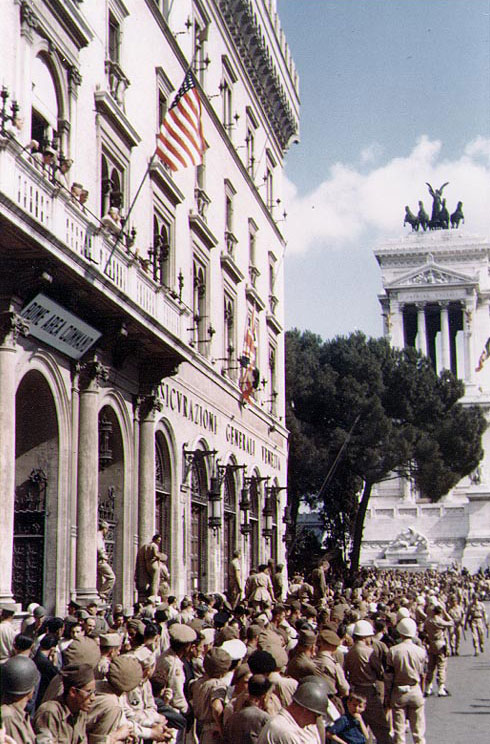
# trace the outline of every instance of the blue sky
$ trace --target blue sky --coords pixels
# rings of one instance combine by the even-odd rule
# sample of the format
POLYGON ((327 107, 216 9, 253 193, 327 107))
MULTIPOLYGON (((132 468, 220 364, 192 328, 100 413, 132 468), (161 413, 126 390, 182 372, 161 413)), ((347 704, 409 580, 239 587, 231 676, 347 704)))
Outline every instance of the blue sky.
POLYGON ((377 294, 381 291, 381 279, 372 249, 380 240, 406 235, 402 226, 405 203, 415 209, 418 199, 424 199, 427 210, 432 205, 425 183, 451 182, 445 191, 451 211, 460 199, 464 202, 467 232, 489 235, 490 175, 490 0, 277 0, 281 21, 300 76, 301 104, 301 143, 293 146, 286 158, 287 246, 285 261, 286 287, 286 327, 308 328, 327 338, 358 328, 373 336, 382 334, 377 294))

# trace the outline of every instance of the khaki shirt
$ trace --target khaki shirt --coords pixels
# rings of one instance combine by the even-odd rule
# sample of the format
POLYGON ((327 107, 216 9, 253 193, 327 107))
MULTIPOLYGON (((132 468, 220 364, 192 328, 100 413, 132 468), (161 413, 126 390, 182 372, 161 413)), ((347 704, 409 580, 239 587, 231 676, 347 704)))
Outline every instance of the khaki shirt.
POLYGON ((5 730, 6 734, 14 739, 17 744, 34 744, 35 740, 35 734, 31 724, 30 717, 18 704, 13 703, 11 704, 3 704, 0 708, 0 718, 2 726, 5 730))
POLYGON ((295 679, 298 681, 307 676, 312 675, 317 673, 315 664, 312 658, 308 656, 303 652, 300 652, 289 660, 286 670, 286 675, 295 679))
POLYGON ((405 639, 400 643, 390 648, 388 652, 387 663, 388 669, 392 670, 394 686, 414 685, 420 683, 426 669, 428 659, 426 650, 409 639, 405 639))
POLYGON ((189 706, 184 691, 185 675, 183 662, 177 655, 174 650, 170 648, 159 657, 153 677, 172 690, 173 694, 171 705, 183 714, 187 713, 189 706))
POLYGON ((369 646, 363 641, 356 641, 354 645, 348 652, 345 657, 344 666, 344 670, 349 681, 352 686, 367 686, 374 683, 381 678, 383 673, 381 660, 377 651, 373 646, 369 646))
POLYGON ((42 704, 37 711, 34 718, 33 725, 37 738, 43 738, 47 742, 51 741, 57 744, 86 744, 87 740, 86 726, 87 724, 87 714, 82 711, 73 715, 62 699, 56 699, 42 704))
POLYGON ((427 638, 429 650, 430 653, 436 654, 442 651, 446 645, 446 629, 453 626, 454 624, 452 620, 445 620, 439 616, 433 616, 435 617, 430 617, 425 621, 424 628, 427 638))
POLYGON ((262 730, 258 739, 258 744, 320 744, 320 737, 316 726, 309 726, 302 728, 298 725, 287 709, 283 709, 268 722, 262 730))
POLYGON ((314 661, 316 667, 318 671, 333 680, 336 688, 336 694, 342 697, 348 694, 350 687, 345 676, 343 669, 340 664, 336 661, 328 651, 319 652, 314 661))

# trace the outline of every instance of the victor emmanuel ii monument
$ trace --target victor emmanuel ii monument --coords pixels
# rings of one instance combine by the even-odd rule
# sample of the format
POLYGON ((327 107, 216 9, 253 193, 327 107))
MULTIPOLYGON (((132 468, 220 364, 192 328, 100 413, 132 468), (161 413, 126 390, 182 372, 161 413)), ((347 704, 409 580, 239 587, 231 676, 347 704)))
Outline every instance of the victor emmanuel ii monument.
MULTIPOLYGON (((422 200, 418 204, 418 212, 405 207, 405 220, 412 228, 410 234, 380 244, 374 252, 381 270, 383 291, 379 297, 384 321, 384 334, 395 347, 414 346, 430 358, 436 370, 449 369, 466 383, 463 404, 481 406, 488 419, 490 405, 490 354, 490 240, 472 234, 464 228, 463 203, 454 198, 455 208, 451 214, 442 193, 449 184, 445 183, 439 189, 427 184, 433 203, 431 216, 426 212, 422 200)), ((362 558, 362 564, 413 566, 447 566, 457 562, 472 571, 490 565, 490 428, 483 436, 484 456, 477 470, 458 484, 450 493, 437 503, 421 500, 408 481, 392 480, 380 485, 372 498, 365 525, 362 558)))

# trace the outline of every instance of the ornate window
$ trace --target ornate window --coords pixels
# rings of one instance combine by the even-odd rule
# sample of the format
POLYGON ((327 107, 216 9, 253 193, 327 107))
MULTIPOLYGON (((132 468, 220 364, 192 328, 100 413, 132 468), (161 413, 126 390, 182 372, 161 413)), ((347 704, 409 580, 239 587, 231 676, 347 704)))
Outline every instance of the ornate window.
POLYGON ((110 209, 117 209, 119 214, 124 203, 125 171, 110 154, 103 152, 101 162, 101 216, 107 215, 110 209))
POLYGON ((159 213, 155 213, 153 220, 153 245, 149 252, 151 263, 153 279, 164 287, 170 287, 172 284, 171 268, 172 254, 172 239, 171 226, 159 213))
POLYGON ((206 268, 195 258, 193 265, 193 316, 192 337, 191 341, 203 355, 207 353, 207 344, 209 340, 207 322, 207 295, 206 268))

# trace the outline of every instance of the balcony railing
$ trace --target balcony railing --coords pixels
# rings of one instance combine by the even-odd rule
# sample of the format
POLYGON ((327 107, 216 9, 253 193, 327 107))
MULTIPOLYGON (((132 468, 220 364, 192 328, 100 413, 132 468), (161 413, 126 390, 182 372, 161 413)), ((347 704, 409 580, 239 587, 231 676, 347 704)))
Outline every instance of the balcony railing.
POLYGON ((28 217, 44 229, 39 234, 39 241, 47 251, 53 250, 60 259, 59 244, 64 246, 66 254, 60 258, 68 264, 83 264, 92 275, 93 279, 109 280, 127 299, 177 337, 184 338, 188 312, 183 305, 162 292, 158 283, 144 271, 139 261, 121 244, 114 247, 116 238, 105 231, 98 220, 85 209, 66 189, 48 179, 48 173, 40 170, 29 155, 13 139, 0 139, 0 192, 28 217))

